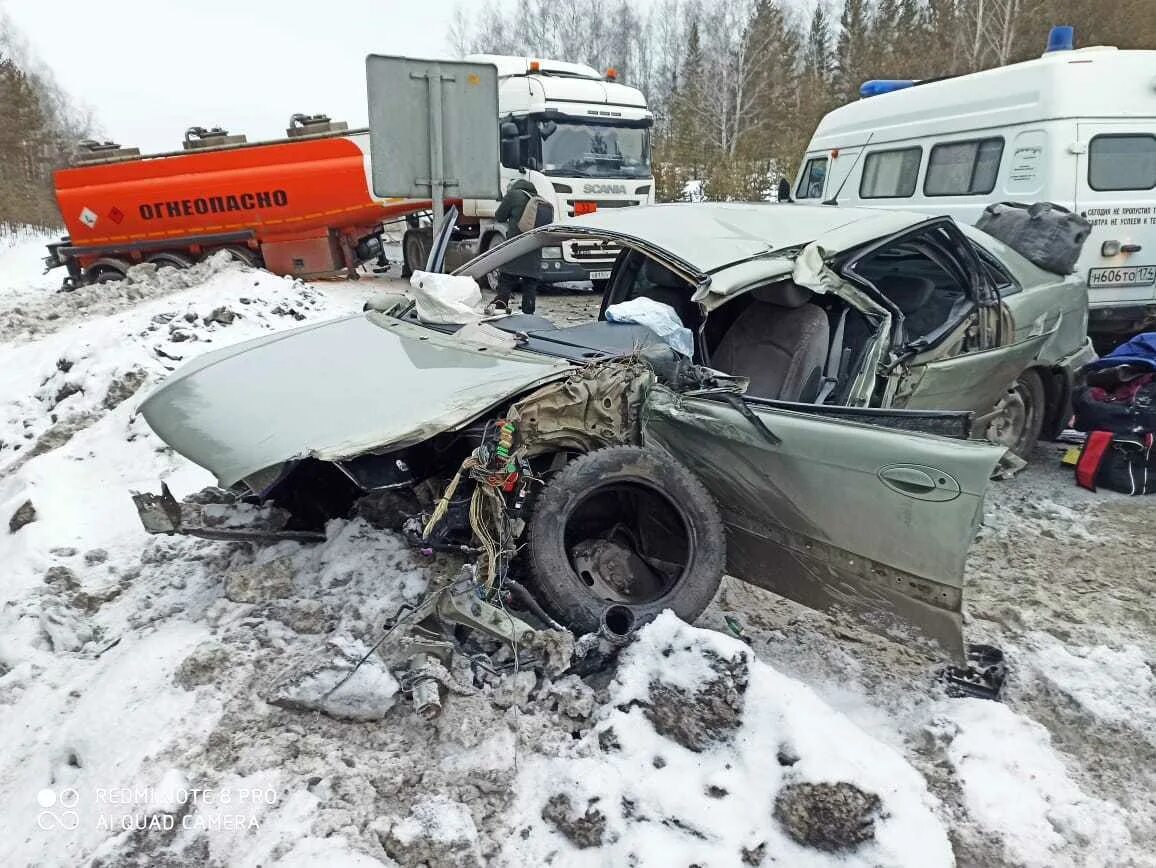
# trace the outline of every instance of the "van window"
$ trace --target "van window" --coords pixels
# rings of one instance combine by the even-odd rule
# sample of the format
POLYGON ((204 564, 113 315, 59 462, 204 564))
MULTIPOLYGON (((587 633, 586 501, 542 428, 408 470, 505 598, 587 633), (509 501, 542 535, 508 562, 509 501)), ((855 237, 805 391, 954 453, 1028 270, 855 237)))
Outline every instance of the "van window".
POLYGON ((822 198, 827 169, 827 157, 809 159, 800 179, 796 193, 796 199, 813 199, 822 198))
POLYGON ((946 143, 934 146, 931 151, 924 186, 924 194, 928 196, 946 196, 991 193, 995 187, 1004 146, 1002 136, 987 139, 946 143))
POLYGON ((1089 145, 1089 186, 1096 191, 1150 190, 1156 187, 1156 136, 1145 134, 1114 134, 1094 136, 1089 145))
POLYGON ((922 147, 915 147, 870 153, 866 158, 860 185, 860 198, 890 198, 911 197, 915 192, 922 155, 922 147))

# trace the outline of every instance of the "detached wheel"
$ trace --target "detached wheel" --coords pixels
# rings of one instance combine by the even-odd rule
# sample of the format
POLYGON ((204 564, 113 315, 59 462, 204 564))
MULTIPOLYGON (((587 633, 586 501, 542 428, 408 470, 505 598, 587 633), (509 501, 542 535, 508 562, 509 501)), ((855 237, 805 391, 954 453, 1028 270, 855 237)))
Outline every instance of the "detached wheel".
POLYGON ((1025 460, 1031 455, 1041 434, 1046 407, 1046 397, 1043 383, 1037 371, 1028 370, 1024 372, 1001 400, 989 425, 986 436, 991 442, 1004 446, 1025 460))
POLYGON ((539 602, 559 621, 579 634, 597 630, 603 612, 611 605, 629 608, 636 626, 648 622, 668 607, 685 621, 692 621, 708 606, 719 586, 725 566, 726 548, 722 519, 711 496, 691 471, 672 459, 635 446, 603 448, 574 460, 544 488, 530 521, 528 553, 533 585, 539 602))

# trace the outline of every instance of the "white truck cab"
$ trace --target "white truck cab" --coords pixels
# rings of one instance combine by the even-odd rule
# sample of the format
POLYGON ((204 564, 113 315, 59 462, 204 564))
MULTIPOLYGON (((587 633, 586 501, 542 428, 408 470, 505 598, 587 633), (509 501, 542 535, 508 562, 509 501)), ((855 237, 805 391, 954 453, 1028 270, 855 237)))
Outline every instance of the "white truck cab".
POLYGON ((1094 225, 1076 270, 1088 283, 1090 302, 1089 333, 1108 336, 1136 333, 1156 324, 1156 51, 1121 50, 1111 47, 1071 48, 1070 29, 1056 28, 1069 39, 1052 40, 1042 58, 967 75, 924 82, 881 81, 864 83, 859 101, 833 110, 821 120, 807 149, 792 195, 794 199, 952 215, 958 221, 974 224, 988 204, 1003 201, 1050 201, 1082 214, 1094 225))
MULTIPOLYGON (((472 55, 466 61, 495 64, 498 72, 501 139, 501 186, 504 193, 516 180, 525 180, 554 207, 555 220, 603 209, 654 203, 654 181, 651 169, 651 127, 654 119, 640 90, 619 83, 613 70, 604 75, 587 65, 560 61, 496 55, 472 55)), ((599 282, 608 279, 618 248, 573 240, 558 248, 544 248, 540 260, 542 282, 587 281, 599 282)), ((451 248, 448 264, 453 266, 504 241, 506 226, 493 220, 498 200, 464 200, 458 240, 451 248)), ((420 267, 421 248, 415 245, 412 258, 409 244, 403 244, 407 267, 420 267)))

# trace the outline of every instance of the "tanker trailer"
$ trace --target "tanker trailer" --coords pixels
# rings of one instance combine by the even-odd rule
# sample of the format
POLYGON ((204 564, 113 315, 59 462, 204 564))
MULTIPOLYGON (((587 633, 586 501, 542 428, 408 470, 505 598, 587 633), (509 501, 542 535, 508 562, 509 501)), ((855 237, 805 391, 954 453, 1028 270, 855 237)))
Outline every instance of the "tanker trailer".
POLYGON ((223 249, 241 261, 281 274, 307 278, 356 273, 358 264, 374 260, 385 266, 381 235, 383 222, 430 208, 430 201, 375 197, 370 182, 368 129, 351 130, 323 115, 294 115, 283 139, 251 143, 222 129, 189 128, 181 151, 148 155, 111 143, 85 142, 73 166, 55 172, 55 193, 69 236, 49 246, 48 267, 64 266, 68 272, 64 287, 122 279, 129 266, 143 262, 182 267, 223 249))

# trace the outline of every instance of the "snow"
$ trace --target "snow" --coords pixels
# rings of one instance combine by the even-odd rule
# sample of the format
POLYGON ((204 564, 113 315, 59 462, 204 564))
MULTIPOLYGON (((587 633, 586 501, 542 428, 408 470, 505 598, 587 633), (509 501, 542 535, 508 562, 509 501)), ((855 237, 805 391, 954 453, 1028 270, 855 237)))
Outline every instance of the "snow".
POLYGON ((713 676, 707 652, 726 659, 752 656, 748 648, 736 639, 686 625, 668 611, 643 630, 622 661, 599 730, 612 730, 622 748, 605 753, 534 759, 520 772, 516 813, 532 831, 529 836, 511 838, 504 855, 509 864, 542 864, 554 849, 566 852, 566 865, 625 864, 663 866, 674 864, 738 864, 743 849, 752 850, 765 843, 768 852, 790 865, 873 865, 948 866, 954 863, 946 829, 937 816, 925 782, 898 752, 878 742, 822 701, 810 688, 754 660, 740 728, 729 743, 697 753, 658 734, 636 704, 649 698, 654 682, 692 689, 713 676), (883 799, 873 843, 839 859, 796 844, 771 821, 776 797, 787 782, 849 782, 883 799), (576 850, 535 816, 544 795, 562 791, 581 805, 593 801, 608 818, 608 844, 597 850, 576 850), (779 755, 790 753, 795 762, 785 767, 779 755), (631 817, 623 816, 622 805, 629 803, 631 817))
POLYGON ((1047 729, 999 704, 965 698, 952 703, 933 724, 939 737, 948 741, 947 755, 961 784, 969 811, 985 828, 1000 834, 1007 859, 1014 864, 1039 866, 1121 864, 1131 839, 1119 808, 1081 792, 1050 745, 1047 729), (1080 844, 1080 856, 1076 856, 1068 845, 1072 840, 1080 844))
MULTIPOLYGON (((141 268, 125 284, 57 293, 60 272, 39 273, 44 236, 0 237, 0 746, 0 865, 121 864, 319 865, 742 864, 743 854, 766 865, 1156 865, 1156 642, 1151 615, 1156 528, 1150 503, 1077 490, 1046 450, 1016 479, 993 488, 968 566, 968 638, 1000 644, 1013 664, 1003 703, 947 699, 935 682, 936 661, 838 618, 815 614, 730 579, 694 628, 666 614, 640 633, 607 683, 537 679, 530 671, 487 682, 473 695, 448 695, 439 721, 419 719, 385 662, 373 655, 341 686, 401 606, 418 602, 431 580, 457 574, 453 559, 421 557, 396 536, 358 519, 330 522, 324 543, 257 546, 149 536, 140 527, 128 493, 167 483, 181 497, 213 481, 158 440, 134 411, 150 387, 185 361, 232 342, 356 311, 381 282, 306 284, 217 259, 185 272, 141 268), (773 813, 785 787, 799 782, 851 784, 881 800, 872 840, 833 854, 797 844, 773 813), (658 729, 648 711, 664 691, 692 698, 718 677, 720 661, 748 671, 733 729, 695 750, 658 729), (581 848, 546 814, 550 798, 565 794, 574 816, 603 817, 602 846, 581 848), (36 518, 12 533, 7 520, 28 500, 36 518), (724 614, 739 619, 750 644, 726 636, 724 614), (243 581, 260 592, 240 601, 225 595, 243 581)), ((543 296, 561 320, 590 314, 589 296, 543 296)))
POLYGON ((63 274, 61 270, 46 273, 43 260, 47 253, 46 245, 59 240, 65 233, 65 229, 49 230, 34 228, 22 228, 8 232, 0 231, 0 297, 5 303, 37 297, 60 286, 63 274))

